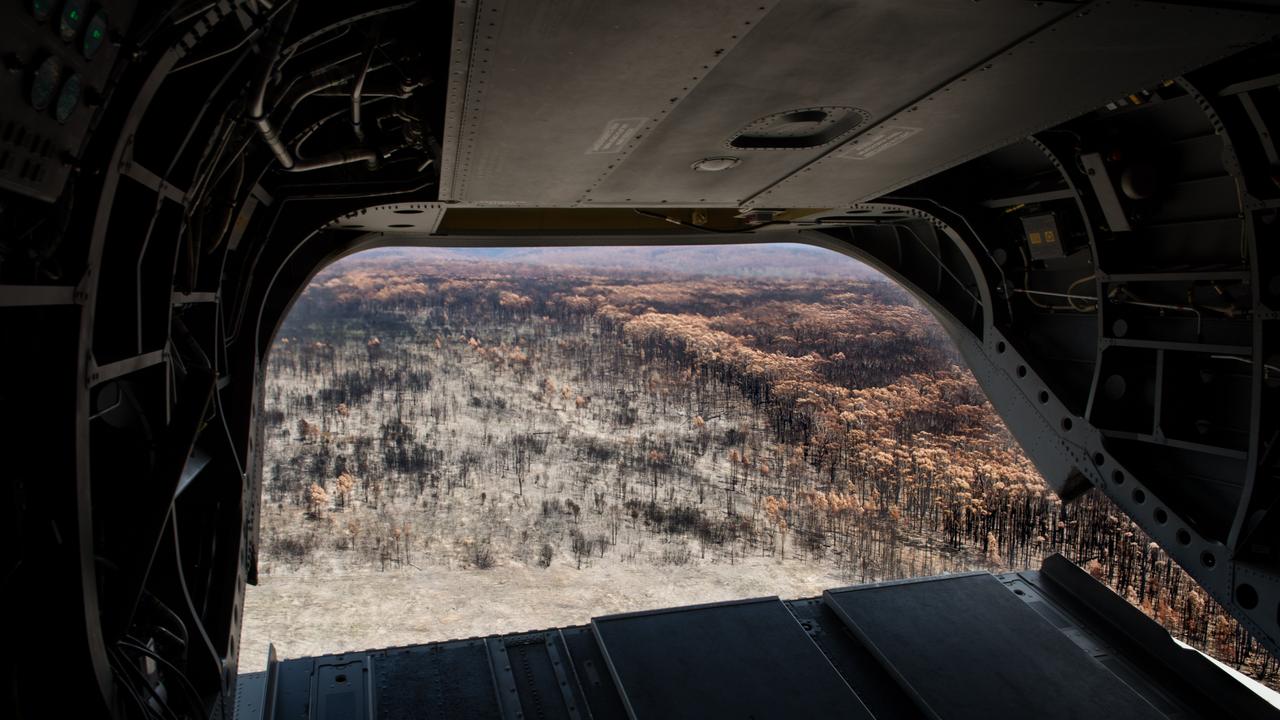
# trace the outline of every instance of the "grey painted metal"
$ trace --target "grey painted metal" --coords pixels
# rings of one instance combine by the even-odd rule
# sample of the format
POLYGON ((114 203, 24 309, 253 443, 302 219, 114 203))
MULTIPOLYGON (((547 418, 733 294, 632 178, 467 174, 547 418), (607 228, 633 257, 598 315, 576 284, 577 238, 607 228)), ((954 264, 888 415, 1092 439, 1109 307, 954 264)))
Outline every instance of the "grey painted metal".
POLYGON ((233 716, 234 720, 264 720, 264 707, 262 703, 262 697, 266 682, 266 672, 257 672, 253 673, 242 673, 237 678, 235 705, 233 716))
POLYGON ((631 719, 731 717, 780 718, 803 717, 871 718, 868 710, 777 597, 599 617, 591 624, 631 719))
POLYGON ((234 720, 271 720, 275 715, 276 687, 280 665, 274 645, 269 644, 267 670, 249 673, 241 673, 237 676, 234 711, 233 716, 234 720))
MULTIPOLYGON (((991 401, 1005 419, 1009 428, 1057 494, 1072 498, 1090 485, 1096 486, 1121 507, 1220 602, 1233 610, 1233 614, 1271 648, 1275 642, 1274 618, 1266 615, 1271 606, 1258 603, 1263 611, 1249 615, 1232 603, 1234 566, 1224 542, 1202 535, 1193 524, 1178 520, 1177 510, 1160 500, 1161 492, 1141 471, 1122 462, 1106 449, 1104 432, 1090 426, 1087 419, 1072 411, 1037 372, 1037 357, 1020 352, 1015 341, 990 325, 980 340, 961 325, 949 309, 937 302, 937 297, 912 274, 902 274, 908 268, 865 251, 867 245, 855 234, 845 250, 891 276, 923 301, 948 330, 991 401)), ((1251 568, 1245 572, 1248 580, 1268 589, 1267 597, 1280 597, 1280 586, 1272 572, 1251 568)), ((839 241, 825 245, 837 249, 839 241)))
POLYGON ((135 160, 129 154, 122 159, 120 167, 122 174, 152 190, 162 197, 172 202, 179 204, 183 204, 186 193, 183 189, 177 187, 167 182, 161 177, 135 160))
POLYGON ((1163 718, 1152 705, 1022 602, 990 575, 983 574, 825 591, 824 599, 917 700, 928 715, 935 718, 980 718, 1024 716, 1042 718, 1163 718))
POLYGON ((376 716, 374 701, 376 696, 371 671, 371 662, 368 656, 359 654, 351 654, 317 659, 311 677, 310 715, 318 720, 373 720, 376 716))
POLYGON ((208 465, 212 458, 209 454, 199 448, 195 448, 184 467, 175 491, 175 496, 180 494, 186 490, 189 485, 193 482, 208 465))
MULTIPOLYGON (((921 710, 912 697, 931 697, 937 706, 939 692, 963 699, 965 708, 951 707, 944 717, 1055 717, 1084 707, 1097 710, 1077 717, 1258 718, 1274 716, 1276 709, 1196 651, 1178 648, 1162 628, 1084 572, 1055 555, 1037 572, 1008 573, 998 577, 977 573, 887 582, 828 591, 822 598, 728 602, 594 619, 593 628, 575 627, 369 651, 370 679, 378 689, 380 717, 573 717, 557 705, 561 694, 545 686, 547 677, 568 680, 578 716, 604 720, 628 716, 621 703, 634 704, 630 717, 647 716, 644 707, 662 706, 660 717, 740 718, 744 704, 752 717, 804 717, 812 697, 797 703, 777 699, 822 692, 809 662, 826 662, 879 720, 910 720, 937 715, 921 710), (678 683, 660 683, 654 693, 623 697, 627 687, 612 685, 598 638, 634 661, 645 648, 656 659, 638 670, 659 675, 688 672, 678 683), (894 647, 896 664, 883 664, 876 644, 849 630, 850 613, 869 608, 885 617, 871 626, 871 634, 905 633, 910 647, 894 647), (779 626, 813 648, 798 662, 766 657, 779 626), (572 673, 559 676, 551 670, 560 640, 578 656, 572 673), (444 672, 457 688, 471 688, 446 705, 433 701, 444 672), (502 685, 525 700, 501 716, 494 690, 502 685), (724 643, 715 629, 740 625, 744 612, 757 617, 724 643), (491 659, 508 664, 510 679, 493 685, 491 659), (959 674, 976 675, 977 682, 945 684, 946 678, 959 674), (461 664, 440 662, 460 649, 468 658, 461 664), (1033 671, 1047 665, 1064 671, 1050 676, 1033 671), (625 624, 602 635, 599 626, 609 622, 625 624), (694 695, 684 694, 685 685, 706 689, 694 695), (751 704, 756 695, 773 696, 768 702, 751 704), (768 672, 775 663, 787 663, 782 672, 768 672), (1047 643, 1053 652, 1030 652, 1047 643), (1035 664, 1015 665, 1031 654, 1035 664), (511 651, 528 651, 518 662, 511 651), (743 696, 722 703, 723 694, 743 696), (1146 715, 1124 714, 1136 707, 1146 715), (747 646, 744 658, 733 652, 747 646)), ((290 688, 313 686, 319 668, 357 656, 327 656, 282 661, 279 672, 290 688)), ((320 718, 316 708, 286 701, 289 718, 320 718)))
POLYGON ((376 670, 377 708, 383 717, 393 718, 423 715, 430 717, 471 717, 490 720, 506 717, 497 697, 499 691, 486 642, 482 639, 470 639, 418 647, 389 649, 375 653, 376 670))
POLYGON ((590 627, 562 628, 558 633, 563 643, 567 660, 572 671, 573 681, 592 720, 620 720, 627 717, 627 712, 623 705, 605 659, 590 627))
MULTIPOLYGON (((428 189, 435 177, 365 186, 357 198, 325 195, 357 181, 331 174, 327 189, 286 184, 252 157, 242 193, 229 201, 230 232, 220 247, 186 253, 197 157, 167 168, 173 149, 201 146, 216 120, 175 129, 168 120, 208 87, 169 74, 179 59, 247 49, 257 26, 248 5, 224 0, 184 20, 157 14, 119 62, 92 141, 78 154, 73 202, 38 208, 51 244, 5 255, 0 310, 23 351, 4 393, 48 424, 37 444, 60 474, 26 492, 20 539, 43 589, 72 598, 54 623, 42 623, 51 644, 84 649, 65 669, 86 692, 38 695, 96 699, 104 715, 115 695, 103 621, 119 603, 96 560, 123 513, 96 484, 133 472, 173 495, 185 450, 161 470, 146 465, 147 448, 199 447, 210 455, 208 483, 190 484, 178 501, 220 510, 194 544, 216 549, 206 603, 218 665, 194 655, 181 661, 204 692, 219 691, 216 666, 234 672, 244 582, 254 574, 261 463, 256 443, 264 343, 298 291, 319 266, 359 247, 393 244, 656 244, 800 239, 865 259, 901 282, 939 316, 992 400, 1053 488, 1066 499, 1095 486, 1141 526, 1273 653, 1280 652, 1280 525, 1273 376, 1280 309, 1273 222, 1280 198, 1272 178, 1275 49, 1247 47, 1275 31, 1274 4, 1120 3, 840 4, 816 2, 606 4, 460 0, 449 23, 454 42, 445 54, 440 193, 428 189), (730 205, 763 188, 753 205, 792 209, 804 222, 725 236, 656 233, 646 225, 557 235, 539 226, 473 228, 466 237, 435 235, 451 201, 561 207, 667 201, 666 206, 730 205), (787 149, 734 148, 739 165, 715 174, 691 169, 705 143, 721 156, 733 135, 776 113, 811 107, 850 107, 868 112, 869 122, 847 143, 787 149), (1105 165, 1133 150, 1157 154, 1169 184, 1150 202, 1115 196, 1132 230, 1120 233, 1076 161, 1094 151, 1105 165), (176 372, 217 364, 216 418, 185 438, 156 433, 171 424, 176 372), (1002 219, 1021 220, 1019 205, 1042 205, 1072 236, 1063 257, 1024 263, 1002 219), (140 414, 103 442, 105 380, 140 401, 140 414), (1207 289, 1232 298, 1231 314, 1206 309, 1205 298, 1141 301, 1149 294, 1189 295, 1207 289), (1153 398, 1109 398, 1111 376, 1154 385, 1153 398), (382 207, 378 233, 343 227, 344 217, 382 207), (910 78, 856 54, 873 46, 884 58, 901 51, 910 78), (940 84, 895 110, 889 100, 920 92, 912 83, 937 72, 940 84), (9 291, 34 278, 77 283, 75 289, 9 291), (395 209, 422 209, 423 227, 393 228, 395 209), (1003 42, 1015 43, 967 70, 965 53, 1003 42), (36 386, 65 409, 63 418, 38 406, 36 386), (854 203, 910 181, 901 197, 854 203), (868 99, 826 95, 856 86, 868 99), (193 352, 177 340, 191 336, 206 345, 193 352), (1069 14, 1040 32, 1036 21, 1069 14)), ((580 633, 565 632, 565 653, 578 679, 589 678, 596 657, 580 633)), ((306 710, 310 686, 281 670, 279 706, 293 716, 306 710)), ((446 707, 475 706, 493 690, 480 681, 439 688, 446 707)), ((465 642, 435 658, 447 674, 486 666, 465 642)), ((24 216, 49 189, 27 183, 4 212, 24 216)), ((603 703, 614 685, 598 672, 579 689, 603 703)), ((310 5, 316 27, 342 17, 339 6, 310 5)), ((394 656, 378 656, 379 675, 401 672, 394 656)), ((419 45, 421 25, 394 31, 419 45)), ((24 61, 34 34, 18 39, 24 61)))
POLYGON ((589 712, 578 697, 573 686, 569 674, 573 670, 567 663, 567 658, 562 658, 559 646, 564 641, 559 631, 545 633, 546 653, 551 664, 569 720, 580 720, 585 712, 589 712))
POLYGON ((1109 229, 1114 232, 1127 232, 1132 229, 1120 203, 1116 188, 1110 177, 1101 156, 1097 153, 1083 153, 1080 157, 1080 161, 1087 174, 1095 196, 1098 200, 1109 229))
POLYGON ((747 202, 756 207, 837 206, 873 199, 1089 111, 1119 97, 1156 84, 1228 54, 1234 47, 1263 40, 1280 28, 1280 19, 1269 13, 1167 4, 1099 0, 1074 9, 1059 21, 961 73, 946 84, 863 131, 820 160, 762 190, 747 202), (856 147, 872 138, 878 145, 874 154, 859 154, 856 147), (909 128, 886 141, 887 131, 909 128))
MULTIPOLYGON (((1022 307, 1020 317, 988 313, 980 327, 964 327, 962 305, 942 302, 941 286, 913 259, 875 239, 875 231, 853 231, 846 237, 857 254, 906 284, 939 315, 1007 424, 1053 487, 1066 498, 1095 485, 1126 512, 1274 653, 1280 632, 1275 611, 1280 589, 1274 565, 1238 556, 1244 522, 1255 527, 1253 552, 1268 553, 1275 547, 1276 525, 1259 505, 1262 437, 1267 399, 1262 382, 1268 318, 1267 280, 1276 270, 1256 248, 1255 215, 1247 210, 1270 207, 1241 191, 1236 217, 1237 197, 1229 195, 1187 210, 1179 187, 1130 233, 1113 233, 1089 185, 1072 183, 1073 173, 1044 143, 1031 139, 1079 197, 1075 205, 1088 237, 1088 265, 1074 263, 1103 286, 1129 283, 1245 281, 1253 294, 1251 322, 1216 319, 1197 319, 1144 318, 1124 311, 1136 306, 1106 301, 1080 315, 1022 307), (1166 357, 1237 358, 1249 369, 1251 388, 1230 400, 1247 444, 1219 444, 1175 434, 1172 424, 1219 402, 1204 399, 1194 406, 1173 403, 1187 387, 1170 392, 1166 357), (1139 383, 1144 374, 1156 383, 1152 425, 1138 432, 1117 425, 1119 413, 1106 403, 1102 385, 1118 368, 1139 383), (1054 347, 1043 342, 1054 331, 1061 335, 1058 353, 1070 347, 1078 364, 1093 369, 1088 385, 1064 385, 1054 347), (1219 269, 1236 244, 1248 255, 1243 269, 1219 269), (1155 361, 1144 371, 1116 353, 1151 353, 1155 361), (1127 336, 1117 336, 1115 321, 1128 318, 1127 336)), ((1182 172, 1227 172, 1240 189, 1247 186, 1231 144, 1248 129, 1227 124, 1194 85, 1183 79, 1175 83, 1189 94, 1129 113, 1093 119, 1165 147, 1172 161, 1188 151, 1210 150, 1182 172)), ((963 271, 1005 297, 1020 280, 997 276, 995 264, 971 263, 963 271)), ((975 232, 947 234, 946 239, 974 246, 980 258, 983 239, 975 232)), ((983 177, 980 163, 950 172, 972 184, 983 177)), ((962 215, 939 212, 935 220, 972 230, 962 215)), ((1017 252, 996 234, 989 236, 1005 252, 1017 252)), ((884 208, 866 207, 885 223, 884 208)), ((935 203, 923 207, 931 211, 946 209, 935 203)), ((976 223, 979 213, 963 204, 976 223)))
POLYGON ((841 619, 819 598, 804 598, 785 602, 788 608, 812 640, 821 650, 877 720, 921 720, 925 717, 907 692, 903 690, 870 651, 850 633, 841 619))
POLYGON ((999 576, 1006 586, 1071 639, 1147 698, 1157 709, 1169 716, 1244 717, 1271 717, 1280 714, 1280 710, 1257 692, 1239 692, 1235 679, 1220 670, 1205 654, 1180 644, 1143 613, 1058 554, 1045 559, 1038 571, 1023 571, 999 576), (1177 677, 1197 677, 1195 682, 1170 680, 1177 677))
POLYGON ((91 364, 86 377, 86 385, 90 386, 104 383, 130 373, 160 364, 168 361, 168 349, 156 350, 102 365, 91 364))
MULTIPOLYGON (((688 90, 672 94, 679 99, 627 157, 579 199, 588 204, 742 204, 781 177, 795 174, 851 137, 849 131, 818 146, 799 149, 739 149, 728 144, 745 125, 770 114, 816 106, 853 107, 867 119, 851 131, 854 135, 907 107, 965 71, 1071 9, 1060 4, 1011 1, 964 3, 935 0, 913 1, 910 13, 896 0, 851 3, 838 0, 782 2, 761 17, 746 3, 725 15, 737 21, 729 46, 715 44, 717 63, 703 71, 686 72, 688 90), (740 158, 738 166, 720 173, 691 172, 690 165, 701 158, 725 153, 740 158), (904 42, 905 37, 948 37, 941 43, 904 42), (964 33, 950 33, 949 28, 966 26, 964 33), (829 72, 829 68, 847 68, 846 72, 829 72)), ((830 188, 794 205, 809 207, 830 201, 830 188)))
POLYGON ((172 295, 172 301, 175 306, 199 303, 216 303, 218 300, 217 293, 211 292, 174 292, 172 295))
POLYGON ((276 704, 278 692, 281 663, 276 651, 274 644, 269 644, 266 677, 266 681, 263 688, 261 704, 262 710, 262 720, 272 720, 276 715, 276 704))
POLYGON ((397 235, 429 235, 435 233, 444 215, 446 207, 443 203, 399 203, 364 208, 346 214, 332 222, 329 227, 336 229, 347 229, 365 232, 379 232, 397 235))
POLYGON ((58 305, 70 305, 76 303, 76 288, 72 286, 14 285, 0 285, 0 307, 22 307, 58 305))
POLYGON ((495 697, 503 717, 507 720, 520 720, 523 714, 510 658, 506 646, 500 638, 489 638, 484 641, 494 681, 495 697))
MULTIPOLYGON (((454 65, 450 81, 465 82, 464 105, 448 110, 446 140, 456 137, 456 157, 448 167, 441 198, 472 203, 541 206, 576 203, 592 196, 595 187, 634 152, 641 142, 710 70, 716 67, 779 0, 682 2, 674 0, 640 3, 545 3, 516 0, 466 0, 455 7, 458 28, 471 21, 475 27, 464 66, 454 65), (661 38, 663 52, 653 53, 655 39, 661 38)), ((759 116, 735 117, 711 151, 724 155, 722 145, 734 131, 759 116)), ((687 166, 702 155, 686 161, 681 174, 696 174, 687 166)), ((462 51, 465 43, 455 38, 456 50, 462 51)))

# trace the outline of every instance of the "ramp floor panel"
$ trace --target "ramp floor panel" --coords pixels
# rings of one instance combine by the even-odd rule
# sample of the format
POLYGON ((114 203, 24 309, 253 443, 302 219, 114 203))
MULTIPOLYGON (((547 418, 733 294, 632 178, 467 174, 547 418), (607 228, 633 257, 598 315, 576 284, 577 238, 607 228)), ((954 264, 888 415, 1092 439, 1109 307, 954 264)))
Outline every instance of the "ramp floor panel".
POLYGON ((869 718, 873 717, 780 599, 770 598, 595 618, 591 624, 630 716, 637 720, 721 717, 756 718, 869 718))
POLYGON ((1160 626, 1063 558, 1053 556, 1036 572, 955 575, 830 590, 821 597, 783 601, 767 598, 598 617, 593 624, 410 646, 278 660, 271 648, 265 673, 242 674, 233 706, 236 720, 389 720, 463 718, 503 720, 553 720, 843 718, 902 720, 985 718, 1166 718, 1170 720, 1278 717, 1276 709, 1199 653, 1179 647, 1160 626))
POLYGON ((624 720, 627 716, 606 663, 590 626, 563 628, 560 632, 572 670, 572 675, 581 695, 587 702, 592 720, 624 720))
POLYGON ((499 720, 503 717, 497 696, 493 671, 485 642, 481 640, 465 640, 427 646, 390 650, 376 658, 376 688, 378 717, 390 720, 401 718, 440 718, 459 717, 499 720))
POLYGON ((912 697, 897 684, 880 662, 848 629, 843 621, 819 597, 786 602, 792 613, 877 720, 924 720, 925 716, 912 697))
POLYGON ((992 576, 984 573, 826 591, 824 599, 930 716, 952 720, 968 718, 1033 717, 1042 719, 1109 718, 1141 719, 1165 717, 992 576))

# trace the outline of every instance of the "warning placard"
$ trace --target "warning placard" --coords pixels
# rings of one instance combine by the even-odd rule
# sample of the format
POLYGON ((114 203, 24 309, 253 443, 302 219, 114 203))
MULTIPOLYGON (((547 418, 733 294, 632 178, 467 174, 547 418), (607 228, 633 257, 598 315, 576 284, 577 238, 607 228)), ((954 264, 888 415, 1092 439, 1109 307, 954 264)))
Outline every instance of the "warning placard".
POLYGON ((880 126, 871 129, 855 138, 838 151, 836 155, 841 158, 863 160, 873 157, 902 143, 921 131, 921 128, 901 126, 880 126))
POLYGON ((635 118, 619 118, 610 120, 605 126, 601 134, 587 152, 587 154, 604 154, 621 152, 647 122, 647 118, 637 117, 635 118))

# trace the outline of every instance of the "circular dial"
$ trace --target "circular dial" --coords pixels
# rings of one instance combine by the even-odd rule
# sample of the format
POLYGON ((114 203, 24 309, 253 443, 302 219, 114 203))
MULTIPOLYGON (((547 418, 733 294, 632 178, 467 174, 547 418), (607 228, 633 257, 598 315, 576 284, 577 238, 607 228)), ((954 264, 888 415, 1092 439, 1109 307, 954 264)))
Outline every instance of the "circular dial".
POLYGON ((101 48, 106 38, 109 27, 109 18, 107 12, 103 9, 99 9, 89 18, 82 44, 82 53, 86 59, 92 59, 101 48))
POLYGON ((39 21, 45 21, 51 16, 54 4, 53 0, 32 0, 31 5, 31 12, 35 19, 39 21))
POLYGON ((30 101, 33 107, 38 110, 45 110, 50 104, 56 91, 61 74, 61 67, 57 59, 53 57, 48 57, 37 67, 33 74, 30 95, 30 101))
POLYGON ((62 40, 68 42, 74 39, 83 23, 85 11, 83 0, 67 0, 64 4, 59 24, 59 33, 62 40))
POLYGON ((58 95, 54 110, 55 117, 59 123, 65 123, 79 106, 82 85, 81 76, 73 73, 66 79, 58 95))

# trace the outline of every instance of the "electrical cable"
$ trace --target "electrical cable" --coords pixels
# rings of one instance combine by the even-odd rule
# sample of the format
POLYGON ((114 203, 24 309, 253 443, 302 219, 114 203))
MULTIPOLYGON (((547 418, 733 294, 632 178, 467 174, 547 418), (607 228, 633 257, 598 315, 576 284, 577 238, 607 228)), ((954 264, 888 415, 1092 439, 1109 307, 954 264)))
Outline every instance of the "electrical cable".
MULTIPOLYGON (((234 439, 228 425, 221 398, 221 387, 215 383, 214 396, 218 415, 227 438, 229 450, 236 465, 242 483, 245 476, 244 466, 241 462, 234 439)), ((224 319, 220 309, 221 302, 219 300, 214 326, 214 377, 219 378, 219 338, 225 339, 224 319)), ((222 347, 225 353, 225 342, 222 347)))
MULTIPOLYGON (((135 682, 138 682, 154 700, 161 712, 174 720, 180 720, 179 716, 174 712, 165 699, 161 696, 157 690, 141 671, 131 662, 125 657, 122 663, 135 682)), ((117 653, 121 652, 117 648, 111 648, 109 652, 117 653)))
MULTIPOLYGON (((212 105, 214 97, 219 93, 233 75, 235 70, 246 56, 241 56, 215 86, 195 117, 181 143, 173 154, 172 159, 164 173, 164 177, 171 177, 174 169, 177 165, 207 112, 212 105)), ((141 266, 150 234, 139 253, 137 273, 137 294, 141 298, 141 266)), ((158 194, 151 219, 153 224, 161 212, 165 199, 163 195, 158 194)), ((223 126, 230 108, 228 106, 215 129, 223 126)), ((207 151, 197 164, 197 168, 205 165, 208 155, 207 151)), ((188 201, 183 213, 189 213, 189 209, 196 203, 188 201)), ((198 168, 196 173, 197 185, 202 176, 198 168)), ((139 306, 138 324, 141 325, 141 306, 139 306)), ((229 126, 227 130, 228 136, 233 126, 229 126)), ((189 190, 188 196, 195 198, 189 190)), ((211 142, 209 147, 215 144, 211 142)))
POLYGON ((143 594, 154 606, 165 614, 175 623, 180 632, 179 640, 185 649, 189 644, 189 635, 185 624, 179 615, 166 604, 149 591, 144 589, 143 594))
MULTIPOLYGON (((1248 358, 1232 355, 1226 355, 1216 354, 1209 357, 1214 359, 1231 360, 1251 365, 1255 364, 1253 360, 1248 358)), ((1273 365, 1263 363, 1264 377, 1269 377, 1269 372, 1280 375, 1280 367, 1273 365)))
POLYGON ((348 17, 312 32, 296 41, 284 49, 284 55, 289 56, 297 52, 299 47, 310 41, 323 36, 336 29, 342 28, 361 21, 412 7, 417 4, 417 0, 386 6, 348 17))
MULTIPOLYGON (((932 198, 920 198, 887 196, 883 199, 892 201, 905 200, 929 203, 959 219, 968 229, 974 240, 987 256, 1000 277, 1001 285, 1006 288, 1010 287, 1002 267, 997 261, 967 217, 932 198)), ((1012 316, 1012 306, 1007 297, 1005 299, 1008 313, 1012 316)))
POLYGON ((1237 199, 1238 213, 1240 220, 1240 237, 1239 241, 1240 245, 1239 250, 1241 262, 1246 265, 1249 264, 1247 234, 1247 224, 1245 221, 1245 214, 1244 191, 1240 177, 1234 174, 1232 177, 1237 199))
POLYGON ((173 25, 181 25, 198 16, 207 12, 216 6, 218 2, 207 2, 200 7, 194 10, 190 10, 185 14, 173 19, 173 25))
POLYGON ((1082 296, 1068 297, 1069 304, 1046 304, 1035 299, 1037 295, 1049 297, 1067 297, 1075 286, 1087 279, 1093 279, 1093 274, 1078 280, 1069 287, 1067 294, 1044 291, 1030 290, 1031 278, 1031 265, 1025 249, 1019 245, 1018 249, 1023 261, 1023 273, 1024 279, 1023 288, 1009 288, 1013 292, 1022 294, 1036 307, 1053 311, 1064 310, 1074 310, 1078 312, 1090 312, 1075 305, 1076 299, 1095 301, 1095 310, 1097 297, 1088 297, 1082 296))
MULTIPOLYGON (((1097 299, 1093 296, 1089 296, 1059 292, 1031 290, 1020 288, 1013 288, 1014 292, 1022 294, 1064 298, 1071 300, 1094 301, 1097 299)), ((1063 309, 1070 309, 1071 306, 1054 306, 1063 309)))
MULTIPOLYGON (((169 74, 180 72, 203 64, 235 52, 257 37, 284 8, 292 4, 292 2, 287 1, 282 3, 270 12, 253 30, 242 37, 240 41, 225 49, 181 65, 176 65, 169 70, 169 74)), ((203 12, 214 5, 210 4, 203 10, 191 14, 181 20, 174 21, 178 24, 203 12)))
POLYGON ((313 45, 295 50, 282 59, 278 67, 281 69, 290 62, 319 48, 323 47, 344 37, 351 32, 351 27, 343 27, 341 32, 313 45))
POLYGON ((935 261, 942 270, 947 273, 966 294, 976 303, 981 307, 981 299, 970 290, 967 284, 958 277, 950 267, 945 264, 942 260, 909 225, 902 225, 894 224, 895 234, 898 228, 906 230, 935 261))
POLYGON ((1202 324, 1203 318, 1200 310, 1192 306, 1150 302, 1142 300, 1123 286, 1115 289, 1115 297, 1112 298, 1114 302, 1158 309, 1193 313, 1196 318, 1196 337, 1198 341, 1202 334, 1202 324))
POLYGON ((232 46, 216 53, 182 65, 175 65, 169 72, 170 75, 189 69, 230 54, 242 48, 261 31, 256 29, 255 31, 243 37, 239 42, 232 46))
MULTIPOLYGON (((288 144, 297 158, 302 156, 302 144, 316 132, 321 129, 323 125, 336 118, 349 114, 350 110, 345 108, 333 112, 321 118, 302 130, 290 140, 288 144)), ((396 98, 403 99, 409 96, 391 95, 379 95, 363 100, 363 106, 366 107, 377 101, 389 98, 396 98)))
MULTIPOLYGON (((1070 297, 1068 301, 1072 308, 1078 312, 1087 313, 1096 311, 1098 305, 1095 292, 1092 307, 1082 308, 1076 305, 1077 296, 1070 297)), ((1079 279, 1070 284, 1067 289, 1067 294, 1071 295, 1075 288, 1082 284, 1096 279, 1096 275, 1090 274, 1079 279)))
POLYGON ((365 135, 361 125, 362 117, 362 95, 367 77, 370 71, 374 53, 377 48, 377 37, 376 34, 371 45, 369 51, 353 84, 350 96, 351 112, 351 126, 357 142, 365 143, 365 135))
POLYGON ((185 642, 177 635, 167 628, 161 625, 157 625, 151 630, 155 633, 162 636, 166 640, 182 648, 185 654, 187 646, 185 642))
POLYGON ((197 711, 203 706, 203 699, 185 674, 174 664, 138 642, 133 638, 127 638, 117 643, 118 648, 130 649, 148 656, 172 671, 194 703, 197 711))
POLYGON ((176 505, 171 502, 169 515, 173 538, 175 558, 179 584, 188 607, 197 629, 217 668, 221 691, 219 695, 219 701, 222 711, 221 716, 226 718, 225 705, 225 699, 228 691, 223 661, 211 640, 201 620, 191 596, 184 572, 181 552, 176 505))
POLYGON ((108 661, 118 681, 119 686, 122 687, 137 705, 142 713, 142 717, 153 718, 157 717, 154 710, 146 703, 142 701, 141 697, 132 686, 125 678, 122 670, 116 667, 119 660, 109 654, 108 661))

